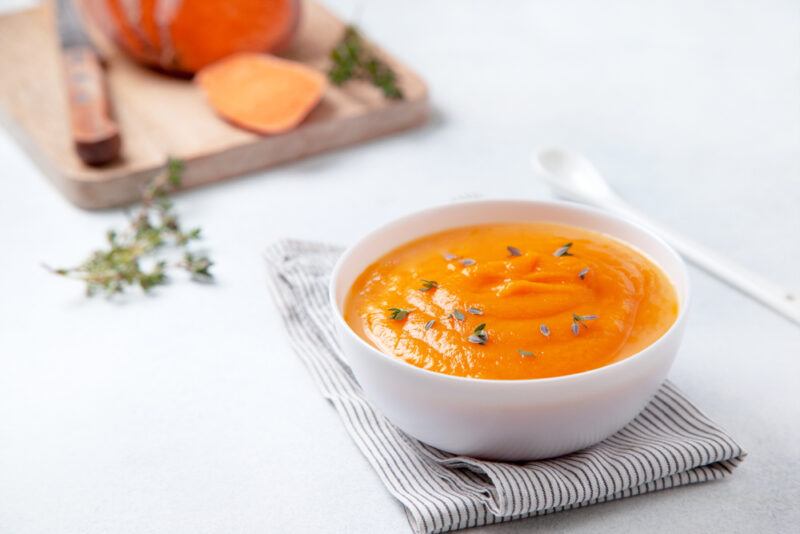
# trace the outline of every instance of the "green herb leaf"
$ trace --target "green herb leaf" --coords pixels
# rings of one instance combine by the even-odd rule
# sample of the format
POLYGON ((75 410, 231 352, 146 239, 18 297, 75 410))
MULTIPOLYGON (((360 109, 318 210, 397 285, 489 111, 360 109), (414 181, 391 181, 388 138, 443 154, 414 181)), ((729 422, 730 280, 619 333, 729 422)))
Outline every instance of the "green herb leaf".
POLYGON ((569 252, 571 247, 573 246, 573 242, 568 242, 558 249, 553 253, 553 256, 559 257, 566 256, 571 256, 573 255, 569 252))
POLYGON ((185 165, 183 161, 175 158, 169 158, 167 164, 167 181, 172 188, 177 188, 181 186, 182 182, 182 176, 185 169, 185 165))
POLYGON ((587 267, 585 267, 579 272, 578 277, 582 280, 584 280, 586 276, 590 271, 591 270, 587 267))
POLYGON ((534 355, 534 353, 533 352, 521 349, 518 349, 518 352, 521 356, 526 357, 533 357, 534 355))
POLYGON ((420 291, 427 292, 433 289, 435 289, 439 287, 437 282, 433 280, 428 280, 422 279, 422 287, 420 287, 420 291))
POLYGON ((360 33, 353 25, 347 25, 343 37, 330 53, 330 57, 333 63, 327 74, 333 84, 339 86, 352 79, 361 79, 369 81, 381 90, 387 99, 404 99, 403 91, 398 87, 396 73, 384 62, 377 58, 360 33))
POLYGON ((186 252, 184 255, 183 262, 179 265, 188 271, 194 280, 207 282, 213 278, 209 270, 214 263, 204 255, 196 255, 190 252, 186 252))
POLYGON ((462 311, 458 309, 454 309, 452 313, 452 316, 456 319, 460 321, 464 321, 465 320, 465 316, 463 312, 462 311))
POLYGON ((470 266, 476 264, 476 260, 470 258, 466 258, 461 260, 461 264, 464 266, 470 266))
POLYGON ((471 307, 467 310, 470 314, 474 315, 479 316, 483 315, 483 311, 479 308, 475 307, 471 307))
POLYGON ((511 246, 507 246, 507 250, 509 251, 510 256, 515 257, 522 256, 522 252, 517 247, 511 246))
POLYGON ((546 324, 543 323, 539 325, 539 330, 542 335, 547 338, 549 338, 551 332, 549 328, 546 324))
POLYGON ((432 319, 427 322, 424 327, 425 330, 429 330, 430 329, 435 325, 436 321, 432 319))
POLYGON ((572 333, 577 336, 580 330, 580 326, 587 328, 586 321, 590 321, 598 319, 598 316, 593 314, 587 315, 581 315, 573 313, 571 329, 572 333))
POLYGON ((472 343, 483 345, 488 341, 488 334, 485 330, 486 324, 481 322, 474 330, 472 334, 468 337, 468 341, 472 343))
POLYGON ((452 261, 460 258, 459 257, 459 256, 455 254, 449 252, 445 252, 443 255, 444 259, 448 261, 452 261))
POLYGON ((391 319, 400 321, 405 319, 409 314, 411 310, 408 310, 394 307, 387 310, 391 312, 390 315, 391 319))

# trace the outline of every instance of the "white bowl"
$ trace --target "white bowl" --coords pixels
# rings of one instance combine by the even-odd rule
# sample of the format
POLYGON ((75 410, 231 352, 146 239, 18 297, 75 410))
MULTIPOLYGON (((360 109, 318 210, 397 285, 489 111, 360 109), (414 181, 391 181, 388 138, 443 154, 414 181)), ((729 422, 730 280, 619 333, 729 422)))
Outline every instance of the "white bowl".
POLYGON ((370 402, 404 432, 430 445, 455 454, 491 459, 515 461, 548 458, 579 450, 602 440, 621 429, 643 409, 665 379, 675 357, 682 337, 689 298, 688 276, 684 262, 670 246, 642 226, 592 208, 559 202, 487 200, 458 203, 425 210, 399 219, 368 234, 345 252, 336 265, 331 278, 330 292, 340 344, 346 359, 370 402), (521 221, 556 222, 585 228, 613 236, 638 249, 663 269, 676 288, 679 300, 679 313, 675 322, 663 336, 639 353, 612 364, 585 372, 553 378, 517 380, 496 380, 465 378, 428 371, 381 352, 357 335, 344 320, 342 310, 347 294, 357 277, 370 265, 386 253, 410 240, 446 229, 468 225, 521 221))

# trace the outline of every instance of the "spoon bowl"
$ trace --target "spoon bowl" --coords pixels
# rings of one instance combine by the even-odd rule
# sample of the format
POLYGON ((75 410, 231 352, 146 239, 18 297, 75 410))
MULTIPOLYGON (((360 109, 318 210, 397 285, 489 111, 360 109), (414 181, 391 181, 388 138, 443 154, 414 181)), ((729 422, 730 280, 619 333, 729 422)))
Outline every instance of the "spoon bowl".
POLYGON ((599 200, 614 201, 619 200, 617 196, 596 168, 585 158, 579 154, 557 148, 546 148, 534 153, 533 164, 557 194, 561 197, 595 203, 599 200))

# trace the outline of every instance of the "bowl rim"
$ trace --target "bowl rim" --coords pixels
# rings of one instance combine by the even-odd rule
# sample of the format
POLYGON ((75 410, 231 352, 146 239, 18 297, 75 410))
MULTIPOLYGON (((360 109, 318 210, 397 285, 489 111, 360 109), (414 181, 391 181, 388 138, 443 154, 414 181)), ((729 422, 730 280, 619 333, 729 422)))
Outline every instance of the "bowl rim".
MULTIPOLYGON (((498 198, 486 199, 471 199, 439 204, 411 212, 386 222, 363 234, 347 247, 337 260, 331 273, 328 286, 328 300, 335 313, 335 319, 341 331, 345 332, 372 355, 385 360, 406 372, 416 373, 428 378, 467 384, 502 385, 506 387, 523 386, 533 384, 553 384, 563 382, 583 381, 607 374, 635 364, 662 345, 682 328, 691 300, 691 283, 686 263, 677 251, 651 228, 636 220, 602 209, 571 201, 498 198), (684 298, 680 305, 677 317, 671 326, 655 341, 634 354, 620 360, 597 368, 570 374, 551 377, 515 379, 478 378, 447 374, 418 367, 377 349, 356 333, 344 318, 343 311, 336 301, 336 291, 342 268, 362 242, 393 227, 402 225, 415 218, 433 213, 443 209, 464 207, 480 203, 490 204, 527 204, 532 207, 547 206, 583 212, 617 221, 632 227, 656 241, 675 261, 684 283, 684 298)), ((611 235, 616 239, 644 255, 666 274, 672 285, 676 286, 674 279, 660 263, 624 239, 611 235)), ((590 228, 573 225, 586 230, 597 231, 590 228)), ((346 353, 343 360, 350 366, 346 353)), ((534 222, 560 222, 543 220, 534 222)))

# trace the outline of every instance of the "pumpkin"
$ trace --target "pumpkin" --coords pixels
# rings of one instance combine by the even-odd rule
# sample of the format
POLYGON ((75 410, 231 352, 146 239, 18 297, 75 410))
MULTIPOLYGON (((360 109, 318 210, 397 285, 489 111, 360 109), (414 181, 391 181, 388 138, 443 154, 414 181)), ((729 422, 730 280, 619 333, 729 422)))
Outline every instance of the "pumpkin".
POLYGON ((170 72, 190 74, 215 61, 238 52, 278 52, 289 43, 297 28, 300 15, 300 0, 76 0, 89 24, 139 62, 170 72))

